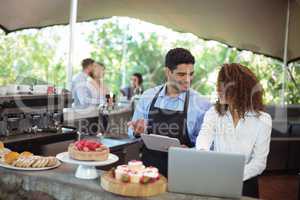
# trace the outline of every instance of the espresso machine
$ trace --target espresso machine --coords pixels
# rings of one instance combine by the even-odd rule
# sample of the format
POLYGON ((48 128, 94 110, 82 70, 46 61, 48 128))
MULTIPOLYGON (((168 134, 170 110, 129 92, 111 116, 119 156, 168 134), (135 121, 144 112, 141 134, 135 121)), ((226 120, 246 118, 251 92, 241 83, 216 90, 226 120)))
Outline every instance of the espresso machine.
POLYGON ((66 107, 71 107, 72 99, 71 94, 50 95, 44 94, 46 95, 23 95, 1 96, 0 99, 0 137, 4 137, 15 136, 25 134, 31 134, 47 132, 48 133, 56 133, 60 132, 63 122, 63 109, 66 107))

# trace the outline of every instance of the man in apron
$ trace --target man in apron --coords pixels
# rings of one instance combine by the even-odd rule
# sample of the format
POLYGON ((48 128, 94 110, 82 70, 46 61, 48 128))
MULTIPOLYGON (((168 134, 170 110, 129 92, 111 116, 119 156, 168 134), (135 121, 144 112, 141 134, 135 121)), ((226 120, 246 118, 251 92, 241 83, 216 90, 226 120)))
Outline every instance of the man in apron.
MULTIPOLYGON (((205 112, 209 109, 210 105, 209 101, 201 96, 195 91, 190 88, 194 73, 194 65, 195 61, 193 56, 188 50, 181 48, 176 48, 170 50, 167 54, 165 60, 165 71, 167 82, 163 85, 146 90, 137 104, 132 121, 128 123, 129 127, 129 137, 139 137, 142 133, 163 135, 179 139, 183 147, 193 147, 197 136, 200 130, 205 112)), ((142 160, 146 166, 156 166, 162 174, 167 176, 168 162, 168 153, 148 149, 143 145, 142 152, 142 160)))

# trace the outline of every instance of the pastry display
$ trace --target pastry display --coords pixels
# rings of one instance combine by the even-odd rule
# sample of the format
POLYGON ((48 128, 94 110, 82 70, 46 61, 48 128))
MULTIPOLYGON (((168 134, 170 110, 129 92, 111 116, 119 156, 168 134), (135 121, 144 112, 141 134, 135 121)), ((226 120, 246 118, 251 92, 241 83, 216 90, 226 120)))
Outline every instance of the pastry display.
POLYGON ((154 167, 145 167, 142 162, 143 161, 139 161, 133 160, 128 163, 128 165, 121 165, 111 171, 112 174, 115 179, 126 183, 134 183, 145 184, 153 182, 159 180, 160 176, 158 169, 154 167))
POLYGON ((131 160, 133 161, 129 161, 128 164, 128 168, 133 171, 140 171, 146 168, 144 167, 146 166, 144 166, 142 161, 136 160, 131 160))
POLYGON ((41 168, 52 167, 56 165, 57 165, 58 161, 55 157, 47 157, 37 156, 25 157, 19 156, 11 165, 16 167, 25 168, 41 168))
POLYGON ((31 158, 19 157, 18 159, 11 164, 13 166, 23 168, 28 168, 32 166, 36 161, 36 159, 31 158))
MULTIPOLYGON (((58 159, 54 157, 50 156, 49 157, 37 156, 32 153, 28 151, 25 151, 19 154, 18 152, 11 151, 7 149, 5 150, 8 150, 3 156, 0 162, 1 165, 1 162, 6 165, 22 169, 29 169, 27 168, 35 169, 48 168, 57 166, 59 163, 58 159)), ((3 144, 0 143, 0 151, 2 147, 4 149, 5 149, 3 144)))
POLYGON ((93 140, 81 140, 74 143, 71 143, 68 148, 68 152, 70 157, 73 159, 84 161, 104 161, 108 159, 109 153, 109 148, 106 146, 97 141, 93 140))
POLYGON ((144 166, 143 161, 134 160, 125 165, 120 165, 103 174, 101 177, 101 185, 103 189, 112 193, 117 194, 122 196, 135 197, 148 197, 157 195, 166 192, 167 188, 167 179, 163 176, 159 174, 159 170, 155 167, 148 167, 144 166))

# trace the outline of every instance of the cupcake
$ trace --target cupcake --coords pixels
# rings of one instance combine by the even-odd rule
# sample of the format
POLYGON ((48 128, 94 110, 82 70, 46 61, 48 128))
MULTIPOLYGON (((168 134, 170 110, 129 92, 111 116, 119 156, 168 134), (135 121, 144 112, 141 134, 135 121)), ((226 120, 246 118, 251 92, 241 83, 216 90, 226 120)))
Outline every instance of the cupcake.
POLYGON ((143 174, 143 172, 141 171, 131 171, 130 170, 129 175, 131 179, 130 178, 131 182, 132 183, 139 183, 141 178, 142 178, 143 174))
POLYGON ((122 180, 122 178, 124 175, 128 175, 129 171, 130 171, 127 165, 120 165, 120 167, 119 165, 115 171, 115 178, 118 180, 122 180))
POLYGON ((134 160, 128 162, 128 166, 130 170, 137 171, 144 170, 145 168, 145 166, 144 166, 142 161, 134 160))

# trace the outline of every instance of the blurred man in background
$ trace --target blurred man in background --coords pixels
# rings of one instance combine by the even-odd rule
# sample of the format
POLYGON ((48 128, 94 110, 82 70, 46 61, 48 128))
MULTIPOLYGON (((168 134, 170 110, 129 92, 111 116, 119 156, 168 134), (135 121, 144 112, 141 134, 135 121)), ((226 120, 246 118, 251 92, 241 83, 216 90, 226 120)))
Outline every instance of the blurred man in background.
POLYGON ((81 64, 82 66, 82 71, 73 78, 72 83, 72 96, 74 101, 72 105, 73 108, 85 108, 89 106, 89 105, 94 102, 91 102, 92 98, 92 94, 88 86, 88 81, 91 76, 96 64, 94 60, 90 58, 88 58, 83 60, 81 64))

